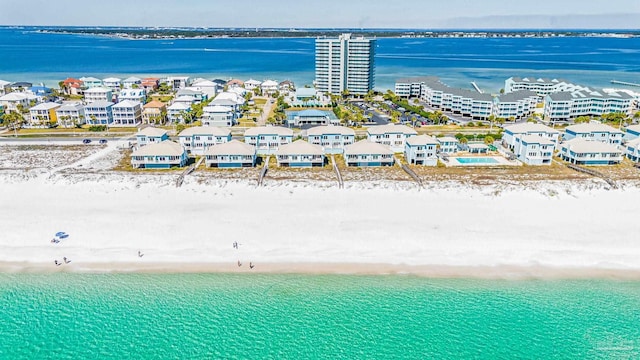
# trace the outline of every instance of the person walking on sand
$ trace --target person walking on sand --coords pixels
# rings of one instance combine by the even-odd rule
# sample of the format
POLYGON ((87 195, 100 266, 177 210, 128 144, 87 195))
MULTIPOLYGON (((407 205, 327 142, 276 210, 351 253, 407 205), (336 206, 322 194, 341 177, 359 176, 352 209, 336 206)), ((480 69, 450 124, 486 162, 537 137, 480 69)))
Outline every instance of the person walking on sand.
POLYGON ((242 265, 242 263, 240 261, 239 259, 237 263, 238 267, 241 267, 242 265))
POLYGON ((251 270, 252 269, 254 268, 254 265, 251 261, 249 266, 251 270))
POLYGON ((55 261, 54 259, 54 263, 56 266, 60 266, 61 264, 62 263, 58 262, 57 258, 55 261))
POLYGON ((63 262, 64 260, 65 264, 67 264, 71 262, 72 261, 67 258, 67 257, 63 257, 63 262))
POLYGON ((142 251, 138 251, 138 257, 141 258, 145 255, 142 253, 140 252, 142 251))

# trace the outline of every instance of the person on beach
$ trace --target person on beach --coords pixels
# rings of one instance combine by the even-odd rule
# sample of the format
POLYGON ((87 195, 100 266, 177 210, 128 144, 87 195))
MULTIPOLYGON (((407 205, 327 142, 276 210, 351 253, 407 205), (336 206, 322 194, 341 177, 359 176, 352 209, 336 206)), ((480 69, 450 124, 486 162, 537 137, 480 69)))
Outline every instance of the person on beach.
POLYGON ((141 251, 138 251, 138 257, 140 257, 140 258, 144 256, 143 252, 142 254, 141 251))
POLYGON ((60 266, 61 264, 61 263, 57 261, 59 260, 54 260, 54 264, 57 266, 60 266))
POLYGON ((250 268, 253 269, 254 267, 254 265, 251 261, 250 263, 250 268))
POLYGON ((238 249, 238 244, 239 243, 235 242, 234 241, 233 246, 235 249, 238 249))
POLYGON ((63 257, 63 262, 64 260, 65 264, 67 264, 71 262, 71 260, 70 260, 65 257, 63 257))
POLYGON ((239 259, 237 263, 238 267, 241 267, 242 265, 242 263, 240 261, 239 259))

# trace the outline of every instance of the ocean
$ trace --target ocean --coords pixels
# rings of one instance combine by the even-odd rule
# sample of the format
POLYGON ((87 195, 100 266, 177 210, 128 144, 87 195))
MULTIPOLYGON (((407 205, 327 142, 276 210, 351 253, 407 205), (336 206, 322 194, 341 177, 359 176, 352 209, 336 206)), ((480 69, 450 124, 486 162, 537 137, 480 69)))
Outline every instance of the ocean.
MULTIPOLYGON (((11 81, 28 81, 53 86, 67 77, 93 76, 103 78, 109 76, 189 75, 210 78, 224 78, 293 80, 297 85, 312 84, 314 77, 314 38, 292 38, 136 40, 91 36, 45 33, 36 32, 36 28, 0 28, 0 79, 11 81)), ((376 50, 376 88, 381 90, 392 89, 397 78, 416 76, 440 76, 448 85, 470 88, 470 82, 474 81, 487 92, 496 92, 504 86, 504 80, 512 76, 525 76, 561 78, 580 84, 598 87, 611 87, 610 80, 640 83, 640 38, 586 37, 549 38, 379 38, 376 50)))
POLYGON ((179 359, 452 359, 627 359, 640 357, 640 283, 608 280, 535 280, 520 281, 500 280, 434 279, 404 276, 178 274, 86 274, 55 273, 51 274, 0 274, 0 358, 5 359, 179 359))

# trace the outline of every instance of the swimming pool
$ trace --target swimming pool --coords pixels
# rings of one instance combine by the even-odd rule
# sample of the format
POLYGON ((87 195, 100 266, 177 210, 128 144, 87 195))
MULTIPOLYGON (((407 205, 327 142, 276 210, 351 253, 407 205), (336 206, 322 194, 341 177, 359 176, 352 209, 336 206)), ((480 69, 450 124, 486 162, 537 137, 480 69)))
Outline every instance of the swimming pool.
POLYGON ((455 160, 459 163, 465 165, 476 164, 480 165, 495 164, 499 164, 500 162, 494 158, 492 157, 456 157, 455 160))

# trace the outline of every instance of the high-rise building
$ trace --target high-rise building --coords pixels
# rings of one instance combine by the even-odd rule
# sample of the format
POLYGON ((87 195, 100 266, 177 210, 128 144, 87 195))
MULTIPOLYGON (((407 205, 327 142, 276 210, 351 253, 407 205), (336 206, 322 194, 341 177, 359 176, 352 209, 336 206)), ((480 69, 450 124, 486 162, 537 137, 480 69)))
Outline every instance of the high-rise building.
POLYGON ((347 90, 352 94, 365 94, 374 87, 375 65, 374 67, 375 40, 362 37, 352 38, 350 34, 343 34, 336 38, 316 38, 316 87, 319 91, 337 94, 347 90))

